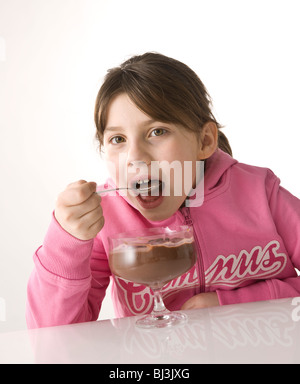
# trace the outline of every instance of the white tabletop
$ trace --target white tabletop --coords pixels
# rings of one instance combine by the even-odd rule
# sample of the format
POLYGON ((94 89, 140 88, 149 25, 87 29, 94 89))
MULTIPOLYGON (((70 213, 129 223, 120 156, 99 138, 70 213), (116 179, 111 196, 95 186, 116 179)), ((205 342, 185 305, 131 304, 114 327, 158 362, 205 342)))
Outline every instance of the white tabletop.
POLYGON ((135 325, 136 318, 132 317, 32 330, 6 333, 0 334, 0 363, 71 363, 134 364, 144 363, 149 364, 157 364, 168 363, 172 364, 219 363, 300 363, 300 298, 294 298, 209 308, 196 310, 184 311, 188 316, 188 322, 184 325, 163 329, 146 330, 138 329, 135 325))

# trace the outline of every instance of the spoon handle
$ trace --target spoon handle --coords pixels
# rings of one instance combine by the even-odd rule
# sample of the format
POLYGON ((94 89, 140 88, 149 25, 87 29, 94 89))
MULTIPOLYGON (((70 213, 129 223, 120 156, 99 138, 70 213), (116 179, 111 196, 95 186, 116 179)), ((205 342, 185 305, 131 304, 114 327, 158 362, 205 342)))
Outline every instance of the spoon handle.
POLYGON ((106 189, 104 190, 96 191, 97 194, 102 195, 100 194, 113 191, 122 190, 127 190, 132 189, 134 188, 121 187, 119 188, 106 189))

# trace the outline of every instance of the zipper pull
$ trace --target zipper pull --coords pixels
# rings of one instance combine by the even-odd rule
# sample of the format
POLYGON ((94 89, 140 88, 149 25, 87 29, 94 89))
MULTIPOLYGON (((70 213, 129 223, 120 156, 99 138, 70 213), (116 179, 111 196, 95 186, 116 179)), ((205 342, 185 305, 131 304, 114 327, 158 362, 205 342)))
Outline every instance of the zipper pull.
POLYGON ((193 223, 192 218, 191 220, 190 216, 185 216, 185 224, 189 226, 191 226, 193 223))
POLYGON ((185 225, 187 225, 191 226, 193 223, 192 219, 190 215, 190 209, 188 207, 184 207, 183 209, 183 213, 185 221, 185 225))

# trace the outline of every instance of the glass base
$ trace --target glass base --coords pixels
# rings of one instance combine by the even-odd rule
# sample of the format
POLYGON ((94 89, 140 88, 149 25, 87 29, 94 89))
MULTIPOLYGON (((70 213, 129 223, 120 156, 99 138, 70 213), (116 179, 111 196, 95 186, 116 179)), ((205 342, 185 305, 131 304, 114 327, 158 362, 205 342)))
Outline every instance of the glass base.
POLYGON ((152 313, 143 317, 140 319, 136 321, 136 326, 140 328, 150 329, 151 328, 161 328, 168 327, 180 324, 182 324, 187 321, 187 317, 184 313, 176 312, 164 311, 166 312, 158 313, 152 313))

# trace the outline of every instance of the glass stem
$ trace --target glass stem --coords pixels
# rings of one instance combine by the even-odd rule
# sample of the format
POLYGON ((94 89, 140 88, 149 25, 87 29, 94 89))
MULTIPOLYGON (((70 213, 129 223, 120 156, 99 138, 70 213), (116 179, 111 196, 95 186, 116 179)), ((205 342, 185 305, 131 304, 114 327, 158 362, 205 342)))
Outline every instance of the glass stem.
POLYGON ((153 312, 157 314, 164 312, 168 312, 168 311, 165 306, 163 301, 160 289, 155 289, 153 290, 154 294, 154 305, 153 312))

